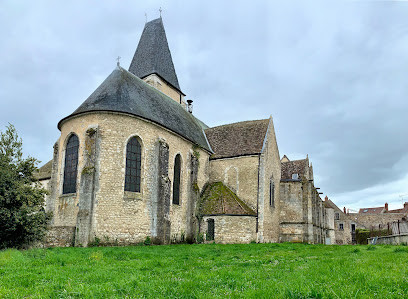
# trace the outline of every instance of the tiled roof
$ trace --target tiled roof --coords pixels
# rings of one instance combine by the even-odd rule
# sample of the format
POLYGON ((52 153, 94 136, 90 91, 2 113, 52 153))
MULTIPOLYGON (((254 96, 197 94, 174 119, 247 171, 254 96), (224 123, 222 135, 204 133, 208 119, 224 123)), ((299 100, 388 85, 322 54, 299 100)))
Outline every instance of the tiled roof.
POLYGON ((238 196, 221 182, 215 182, 207 185, 201 197, 200 208, 200 215, 244 215, 255 216, 256 212, 246 205, 243 201, 238 198, 238 196))
POLYGON ((256 154, 262 153, 261 152, 263 144, 269 124, 269 119, 247 121, 224 125, 211 128, 205 130, 205 133, 214 153, 212 159, 232 157, 256 154))
POLYGON ((293 174, 297 174, 299 175, 299 179, 300 181, 302 177, 306 175, 307 176, 306 172, 308 169, 308 159, 304 159, 300 160, 296 160, 284 162, 281 163, 281 180, 293 180, 292 176, 293 174))
POLYGON ((385 208, 383 207, 375 207, 371 208, 363 208, 359 210, 359 213, 370 214, 379 214, 384 212, 385 210, 385 208))
POLYGON ((42 180, 49 179, 51 178, 52 166, 52 160, 51 160, 45 164, 41 167, 40 167, 38 171, 35 175, 38 180, 42 180))
POLYGON ((187 111, 178 103, 142 80, 133 74, 118 66, 96 90, 73 113, 59 122, 58 128, 61 128, 61 124, 66 120, 73 116, 89 112, 105 111, 118 112, 124 113, 140 117, 158 124, 180 135, 194 143, 211 152, 202 128, 193 115, 187 111))
POLYGON ((163 19, 159 18, 146 23, 137 48, 129 68, 129 71, 140 78, 143 78, 151 74, 157 74, 168 83, 181 92, 177 76, 175 70, 167 40, 165 31, 162 20, 163 19))

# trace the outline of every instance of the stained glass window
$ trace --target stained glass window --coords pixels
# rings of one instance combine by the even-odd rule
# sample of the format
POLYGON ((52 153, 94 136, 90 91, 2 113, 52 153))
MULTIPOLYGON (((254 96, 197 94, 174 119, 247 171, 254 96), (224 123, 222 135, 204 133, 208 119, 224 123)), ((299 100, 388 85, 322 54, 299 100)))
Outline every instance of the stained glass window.
POLYGON ((63 184, 63 194, 74 193, 76 192, 77 173, 78 157, 79 140, 76 135, 72 135, 68 140, 65 153, 64 179, 63 184))
POLYGON ((273 180, 271 178, 270 183, 269 194, 270 196, 269 195, 270 202, 270 206, 274 207, 275 206, 275 202, 274 193, 275 188, 273 180))
POLYGON ((141 172, 141 145, 136 137, 132 137, 129 141, 127 145, 126 154, 126 164, 125 185, 125 191, 140 192, 141 172))
POLYGON ((174 168, 173 189, 173 204, 180 204, 180 185, 181 165, 181 158, 179 154, 175 157, 174 168))

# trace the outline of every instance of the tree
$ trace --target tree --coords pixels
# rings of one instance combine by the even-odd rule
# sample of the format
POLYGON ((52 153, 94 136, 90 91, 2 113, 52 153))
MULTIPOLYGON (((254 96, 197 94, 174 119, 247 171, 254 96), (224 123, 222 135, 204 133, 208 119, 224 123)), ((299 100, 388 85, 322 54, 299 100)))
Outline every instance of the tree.
POLYGON ((14 247, 21 248, 41 239, 44 237, 49 219, 52 216, 44 211, 44 197, 47 191, 43 189, 38 181, 35 177, 35 172, 38 170, 36 166, 39 161, 31 157, 23 158, 22 147, 22 140, 18 136, 15 127, 10 123, 5 132, 0 132, 0 248, 14 247))

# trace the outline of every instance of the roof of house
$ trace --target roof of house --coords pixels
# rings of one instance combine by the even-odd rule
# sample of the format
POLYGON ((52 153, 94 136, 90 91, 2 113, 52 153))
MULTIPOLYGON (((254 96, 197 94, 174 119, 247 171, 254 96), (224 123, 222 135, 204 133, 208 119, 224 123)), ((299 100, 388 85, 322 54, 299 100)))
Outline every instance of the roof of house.
POLYGON ((211 151, 201 126, 193 115, 187 111, 178 103, 131 73, 121 67, 117 67, 93 93, 70 115, 61 120, 58 124, 59 130, 64 121, 74 116, 84 113, 102 111, 119 112, 140 117, 158 124, 176 133, 207 150, 211 151))
POLYGON ((159 18, 146 23, 137 48, 129 68, 130 72, 141 78, 143 78, 151 74, 157 74, 168 83, 182 93, 179 84, 172 59, 166 36, 165 30, 163 25, 162 18, 159 18))
POLYGON ((385 207, 383 206, 381 207, 365 208, 361 208, 359 211, 359 213, 372 214, 379 214, 384 212, 385 211, 385 207))
POLYGON ((52 164, 53 160, 51 160, 45 164, 41 167, 39 168, 37 173, 35 173, 36 178, 39 180, 43 180, 50 179, 51 177, 52 168, 52 164))
POLYGON ((305 176, 305 172, 308 168, 309 164, 307 157, 306 159, 281 162, 281 180, 293 180, 292 176, 293 174, 297 174, 299 175, 299 179, 297 180, 301 180, 302 177, 305 176))
POLYGON ((204 131, 210 144, 214 154, 211 158, 214 159, 240 156, 257 154, 261 153, 269 123, 269 119, 264 119, 260 120, 246 121, 209 128, 204 131))
POLYGON ((236 194, 221 182, 214 182, 206 186, 202 194, 201 199, 199 210, 201 215, 241 215, 256 216, 256 212, 254 211, 247 205, 241 200, 240 200, 236 194))
POLYGON ((328 198, 325 198, 325 200, 323 202, 326 208, 332 208, 338 212, 339 212, 343 214, 344 214, 343 210, 342 210, 332 201, 328 198))

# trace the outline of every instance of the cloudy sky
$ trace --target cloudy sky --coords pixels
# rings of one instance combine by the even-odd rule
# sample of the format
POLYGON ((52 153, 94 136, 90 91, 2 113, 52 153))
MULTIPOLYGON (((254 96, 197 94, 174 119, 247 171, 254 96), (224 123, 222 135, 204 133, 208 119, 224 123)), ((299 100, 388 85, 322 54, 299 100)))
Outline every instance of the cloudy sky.
POLYGON ((257 1, 256 5, 246 1, 166 1, 39 1, 1 0, 0 5, 0 102, 0 131, 9 123, 14 124, 23 140, 25 152, 45 163, 52 158, 52 146, 59 136, 57 122, 74 111, 111 72, 116 67, 116 57, 121 56, 121 66, 128 68, 144 26, 146 12, 148 21, 159 16, 159 6, 163 9, 163 20, 181 88, 194 102, 194 114, 211 126, 240 121, 273 117, 281 157, 285 154, 291 159, 303 158, 308 154, 314 168, 316 185, 341 207, 356 209, 361 207, 380 206, 388 201, 393 209, 401 205, 401 195, 408 199, 408 1, 328 1, 324 2, 300 1, 257 1))

